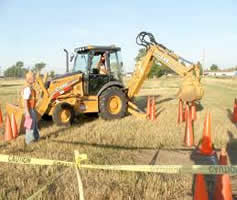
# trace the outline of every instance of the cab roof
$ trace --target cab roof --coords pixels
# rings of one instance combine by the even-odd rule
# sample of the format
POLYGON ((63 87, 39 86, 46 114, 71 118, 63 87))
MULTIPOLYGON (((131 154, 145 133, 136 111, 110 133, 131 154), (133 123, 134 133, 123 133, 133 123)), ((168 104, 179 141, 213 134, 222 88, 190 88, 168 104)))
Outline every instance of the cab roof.
POLYGON ((116 45, 104 46, 89 45, 87 46, 76 48, 74 50, 75 53, 86 53, 92 50, 98 51, 98 52, 102 51, 100 52, 109 51, 119 51, 122 49, 119 47, 114 46, 116 45))

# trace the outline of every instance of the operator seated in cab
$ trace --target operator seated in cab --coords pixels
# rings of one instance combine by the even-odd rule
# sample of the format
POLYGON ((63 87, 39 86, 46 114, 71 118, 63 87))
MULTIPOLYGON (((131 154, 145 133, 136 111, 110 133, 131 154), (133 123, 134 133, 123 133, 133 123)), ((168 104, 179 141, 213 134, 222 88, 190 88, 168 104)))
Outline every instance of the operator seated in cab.
POLYGON ((103 53, 100 58, 99 62, 97 64, 97 69, 99 70, 99 74, 106 75, 107 74, 107 70, 105 65, 106 59, 106 53, 103 53))

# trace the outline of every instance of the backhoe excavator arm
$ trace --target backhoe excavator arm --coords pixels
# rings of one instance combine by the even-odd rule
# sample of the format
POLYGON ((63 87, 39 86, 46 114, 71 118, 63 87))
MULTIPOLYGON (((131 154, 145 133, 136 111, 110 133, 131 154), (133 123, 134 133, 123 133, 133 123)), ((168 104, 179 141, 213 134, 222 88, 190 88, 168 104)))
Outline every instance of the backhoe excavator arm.
POLYGON ((195 65, 179 56, 167 48, 163 45, 156 42, 153 35, 151 33, 141 32, 137 37, 137 44, 141 45, 146 47, 146 53, 144 57, 137 63, 133 75, 128 84, 128 98, 131 99, 138 93, 141 88, 151 69, 152 65, 155 60, 159 62, 168 67, 181 76, 183 80, 183 82, 177 96, 181 99, 185 101, 191 101, 200 100, 203 95, 203 89, 200 83, 200 71, 199 66, 195 65), (187 62, 186 63, 190 64, 190 67, 187 67, 179 61, 187 62), (149 37, 149 41, 146 40, 145 37, 149 37))

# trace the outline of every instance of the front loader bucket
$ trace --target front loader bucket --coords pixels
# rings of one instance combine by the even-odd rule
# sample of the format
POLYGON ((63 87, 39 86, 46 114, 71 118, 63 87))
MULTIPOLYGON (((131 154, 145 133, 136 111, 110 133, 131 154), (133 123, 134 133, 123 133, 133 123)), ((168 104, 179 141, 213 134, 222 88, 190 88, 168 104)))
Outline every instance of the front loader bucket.
POLYGON ((12 114, 13 113, 15 117, 16 121, 17 127, 20 133, 23 133, 24 131, 24 109, 16 105, 10 104, 6 104, 6 111, 9 116, 9 118, 12 114))
POLYGON ((199 100, 203 97, 204 93, 204 90, 201 85, 199 78, 196 77, 196 76, 188 74, 189 75, 185 76, 181 86, 179 90, 177 95, 179 99, 183 99, 181 100, 188 102, 199 100))

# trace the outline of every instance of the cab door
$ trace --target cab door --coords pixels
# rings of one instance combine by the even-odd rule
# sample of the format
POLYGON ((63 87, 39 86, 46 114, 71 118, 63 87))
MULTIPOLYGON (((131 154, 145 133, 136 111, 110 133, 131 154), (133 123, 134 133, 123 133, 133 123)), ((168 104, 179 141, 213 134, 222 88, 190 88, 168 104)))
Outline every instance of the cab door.
POLYGON ((75 58, 73 68, 71 73, 74 74, 81 73, 82 75, 82 83, 83 93, 84 95, 88 95, 88 82, 89 78, 88 69, 89 64, 88 53, 84 52, 86 53, 78 53, 75 58))
POLYGON ((109 60, 109 53, 106 53, 106 55, 105 66, 107 70, 107 74, 100 74, 98 69, 97 66, 101 56, 104 52, 93 52, 90 56, 90 61, 91 61, 89 69, 89 81, 88 83, 89 95, 96 95, 103 86, 110 81, 110 77, 109 60))

